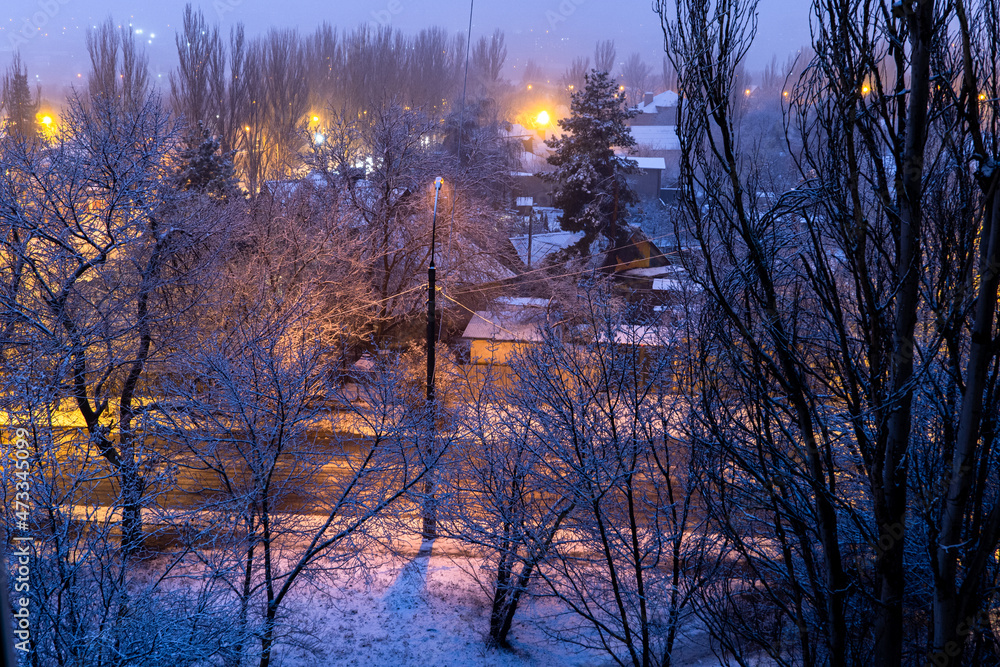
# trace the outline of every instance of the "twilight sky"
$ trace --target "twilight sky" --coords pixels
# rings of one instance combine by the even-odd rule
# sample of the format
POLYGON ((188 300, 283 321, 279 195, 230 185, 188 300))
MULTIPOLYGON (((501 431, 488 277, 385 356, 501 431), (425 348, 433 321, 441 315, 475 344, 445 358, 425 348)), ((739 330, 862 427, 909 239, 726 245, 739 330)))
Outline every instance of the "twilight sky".
MULTIPOLYGON (((597 40, 614 38, 620 62, 633 52, 641 53, 657 73, 662 56, 662 32, 649 0, 476 0, 472 32, 473 41, 499 27, 505 31, 509 54, 504 76, 517 81, 519 68, 531 57, 555 78, 575 55, 590 55, 597 40)), ((110 14, 119 23, 129 23, 146 41, 154 76, 165 83, 167 73, 177 63, 173 36, 186 0, 16 0, 6 3, 0 18, 0 68, 6 68, 15 47, 21 51, 31 75, 43 84, 45 97, 60 96, 60 88, 88 70, 84 41, 86 29, 110 14)), ((263 33, 270 27, 297 27, 305 34, 325 20, 343 29, 352 29, 362 22, 387 24, 409 33, 436 24, 453 33, 468 29, 469 0, 329 0, 199 0, 193 4, 201 8, 209 22, 218 22, 225 30, 242 21, 250 34, 263 33)), ((758 36, 747 66, 758 69, 775 54, 782 61, 808 42, 808 3, 803 0, 760 0, 758 36)))

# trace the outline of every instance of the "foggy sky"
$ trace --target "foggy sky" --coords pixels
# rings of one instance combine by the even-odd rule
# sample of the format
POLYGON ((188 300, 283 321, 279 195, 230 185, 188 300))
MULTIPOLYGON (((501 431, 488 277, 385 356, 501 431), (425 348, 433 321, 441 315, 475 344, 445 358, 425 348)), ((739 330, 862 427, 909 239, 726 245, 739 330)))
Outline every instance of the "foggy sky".
MULTIPOLYGON (((16 0, 6 3, 6 16, 0 15, 0 67, 6 68, 16 46, 24 57, 32 77, 43 84, 45 97, 60 97, 60 87, 89 71, 84 41, 86 29, 111 15, 117 23, 128 24, 145 40, 154 79, 163 83, 176 62, 175 31, 180 23, 185 0, 16 0)), ((594 43, 603 39, 615 39, 620 62, 633 52, 640 52, 658 74, 663 53, 662 32, 649 0, 476 0, 474 9, 472 41, 499 28, 505 31, 509 54, 503 76, 518 81, 520 69, 530 57, 556 78, 575 55, 592 55, 594 43)), ((441 26, 452 34, 468 30, 469 0, 326 0, 202 0, 193 4, 203 11, 209 23, 218 23, 225 33, 239 21, 245 24, 248 34, 264 33, 271 27, 295 27, 306 35, 324 20, 347 31, 363 23, 390 25, 410 34, 428 26, 441 26)), ((758 36, 746 64, 752 69, 760 68, 776 54, 780 62, 808 43, 808 4, 802 0, 760 0, 758 36)))

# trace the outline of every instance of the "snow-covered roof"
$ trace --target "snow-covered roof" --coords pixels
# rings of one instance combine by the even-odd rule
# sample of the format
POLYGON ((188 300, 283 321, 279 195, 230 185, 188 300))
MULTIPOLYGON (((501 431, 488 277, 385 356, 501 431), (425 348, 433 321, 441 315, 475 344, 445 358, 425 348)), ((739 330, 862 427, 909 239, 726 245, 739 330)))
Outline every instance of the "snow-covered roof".
MULTIPOLYGON (((532 235, 531 252, 531 263, 538 263, 549 255, 569 247, 583 238, 583 232, 572 232, 561 231, 532 235)), ((528 235, 510 237, 510 241, 524 265, 528 265, 528 235)))
POLYGON ((525 128, 523 125, 515 123, 511 125, 509 130, 502 130, 501 132, 510 138, 526 138, 530 137, 537 138, 538 134, 536 131, 525 128))
POLYGON ((481 339, 503 341, 538 342, 542 340, 541 328, 545 322, 543 309, 535 308, 507 308, 502 312, 476 311, 462 335, 465 339, 481 339))
POLYGON ((551 171, 552 167, 547 161, 545 156, 526 151, 521 154, 520 159, 522 171, 532 175, 540 171, 551 171))
POLYGON ((665 170, 666 166, 664 158, 660 157, 643 157, 629 156, 630 159, 636 162, 639 169, 648 170, 665 170))
MULTIPOLYGON (((623 325, 614 329, 613 334, 615 343, 623 345, 636 345, 641 347, 660 346, 671 343, 677 336, 677 331, 671 327, 652 325, 623 325)), ((605 342, 609 339, 608 332, 600 331, 599 340, 605 342)))
POLYGON ((652 289, 656 291, 663 291, 678 292, 687 291, 692 293, 696 293, 702 290, 701 286, 687 280, 680 280, 672 278, 657 278, 653 280, 652 289))
POLYGON ((546 298, 524 297, 498 297, 496 300, 497 303, 504 306, 519 307, 524 307, 547 308, 551 300, 546 298))
POLYGON ((680 146, 679 139, 676 132, 676 126, 670 125, 659 125, 641 126, 635 125, 630 128, 633 137, 637 145, 649 148, 655 150, 679 150, 680 146))
POLYGON ((639 105, 638 108, 641 113, 649 113, 653 114, 657 113, 657 107, 673 107, 677 106, 678 96, 676 92, 672 91, 666 91, 654 96, 650 105, 639 105))
POLYGON ((676 274, 676 267, 668 266, 663 267, 652 267, 628 269, 622 272, 622 275, 635 277, 654 278, 676 274))

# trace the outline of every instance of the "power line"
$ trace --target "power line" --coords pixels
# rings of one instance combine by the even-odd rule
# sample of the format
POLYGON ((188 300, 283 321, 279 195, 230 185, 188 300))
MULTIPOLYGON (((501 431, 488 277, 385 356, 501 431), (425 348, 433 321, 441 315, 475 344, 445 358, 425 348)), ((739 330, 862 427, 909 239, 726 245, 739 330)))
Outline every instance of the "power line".
POLYGON ((505 328, 496 322, 488 319, 484 317, 477 312, 472 310, 455 299, 442 292, 443 297, 451 301, 463 309, 471 313, 475 317, 477 317, 500 330, 510 335, 516 339, 517 338, 517 334, 505 328))
MULTIPOLYGON (((591 269, 584 269, 579 271, 550 275, 538 279, 523 281, 516 283, 518 285, 530 284, 547 280, 578 275, 594 271, 591 269)), ((611 250, 619 250, 639 245, 645 241, 651 241, 671 237, 671 234, 666 234, 659 236, 651 237, 626 245, 611 250)), ((524 272, 518 275, 517 278, 544 271, 549 271, 552 267, 546 266, 524 272)), ((477 287, 455 292, 458 295, 485 291, 490 288, 481 287, 477 287)), ((582 256, 581 259, 585 260, 597 257, 610 251, 602 253, 594 253, 582 256)), ((619 262, 606 268, 615 268, 630 264, 635 260, 631 260, 626 262, 619 262)), ((663 257, 675 255, 679 253, 673 252, 662 252, 656 256, 663 257)))

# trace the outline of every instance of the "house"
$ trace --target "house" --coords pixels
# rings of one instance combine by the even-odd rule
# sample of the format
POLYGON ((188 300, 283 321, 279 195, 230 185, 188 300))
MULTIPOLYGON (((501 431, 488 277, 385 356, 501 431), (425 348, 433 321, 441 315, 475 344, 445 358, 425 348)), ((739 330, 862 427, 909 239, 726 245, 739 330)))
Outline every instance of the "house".
POLYGON ((636 144, 630 157, 657 158, 663 159, 664 165, 659 174, 660 190, 672 187, 679 176, 680 152, 680 142, 677 133, 677 93, 669 90, 656 95, 650 92, 645 93, 643 104, 636 106, 639 114, 628 123, 636 144))
POLYGON ((637 106, 639 113, 632 121, 632 126, 676 126, 677 116, 678 94, 672 91, 664 91, 656 96, 651 92, 645 92, 643 103, 637 106))
POLYGON ((657 157, 626 156, 637 163, 638 169, 637 173, 626 175, 626 181, 640 199, 647 200, 660 198, 663 181, 663 173, 666 169, 665 158, 657 157))
POLYGON ((509 239, 523 265, 528 268, 541 266, 549 256, 572 246, 583 238, 583 232, 556 231, 556 232, 516 236, 509 239))
POLYGON ((535 206, 552 206, 552 185, 538 177, 537 173, 551 171, 552 167, 548 164, 547 159, 551 152, 544 142, 543 133, 526 128, 519 124, 514 124, 506 132, 507 139, 518 144, 521 151, 520 157, 521 169, 510 173, 513 183, 513 193, 515 200, 520 199, 531 198, 535 206))
POLYGON ((542 340, 544 327, 547 325, 550 300, 526 297, 506 297, 497 299, 492 309, 488 311, 476 311, 463 333, 462 338, 470 341, 470 364, 478 364, 507 365, 512 354, 527 344, 536 343, 542 340))
POLYGON ((630 271, 639 269, 646 270, 663 268, 670 265, 666 256, 638 227, 630 227, 628 241, 619 247, 608 250, 601 265, 602 270, 608 271, 620 276, 628 276, 630 271))

